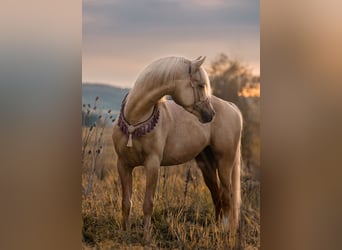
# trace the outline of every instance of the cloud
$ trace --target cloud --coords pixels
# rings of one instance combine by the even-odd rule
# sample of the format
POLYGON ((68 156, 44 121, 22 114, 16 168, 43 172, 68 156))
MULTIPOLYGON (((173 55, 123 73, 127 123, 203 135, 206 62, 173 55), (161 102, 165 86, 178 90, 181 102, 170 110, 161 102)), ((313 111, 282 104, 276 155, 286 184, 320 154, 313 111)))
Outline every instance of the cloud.
MULTIPOLYGON (((135 65, 142 67, 149 59, 169 54, 180 54, 191 57, 201 54, 207 54, 209 59, 221 52, 232 54, 236 57, 255 62, 259 60, 259 1, 226 1, 216 0, 212 1, 196 0, 187 1, 175 0, 143 0, 139 1, 85 0, 83 4, 83 63, 96 67, 96 60, 103 57, 102 64, 108 63, 112 60, 112 65, 118 65, 113 61, 127 60, 136 61, 135 65)), ((84 72, 84 77, 90 77, 88 72, 84 72)), ((110 68, 107 64, 101 68, 110 68)), ((83 71, 88 71, 88 67, 84 67, 83 71)), ((106 72, 107 77, 112 74, 110 72, 106 72)), ((122 69, 117 75, 121 75, 122 69)))
MULTIPOLYGON (((220 28, 223 30, 229 27, 237 27, 250 26, 259 27, 259 8, 256 0, 249 5, 243 4, 224 4, 218 8, 203 8, 203 1, 195 0, 193 5, 187 1, 159 1, 154 0, 134 1, 114 1, 110 2, 102 0, 96 2, 84 3, 83 12, 85 20, 84 34, 89 36, 108 35, 132 35, 150 33, 158 34, 158 32, 165 34, 172 33, 180 34, 189 33, 205 33, 212 35, 211 30, 220 28), (89 18, 94 21, 88 22, 89 18)), ((214 1, 213 3, 218 2, 222 1, 214 1)))

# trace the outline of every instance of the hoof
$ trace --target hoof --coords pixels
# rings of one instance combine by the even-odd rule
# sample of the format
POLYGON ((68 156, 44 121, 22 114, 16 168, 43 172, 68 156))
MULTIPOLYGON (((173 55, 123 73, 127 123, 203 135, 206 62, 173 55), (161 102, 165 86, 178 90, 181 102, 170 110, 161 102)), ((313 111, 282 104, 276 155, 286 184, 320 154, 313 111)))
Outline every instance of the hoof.
POLYGON ((229 221, 228 217, 224 216, 222 218, 221 224, 224 231, 227 232, 229 231, 229 221))
POLYGON ((143 246, 147 246, 147 247, 151 245, 151 239, 149 238, 145 239, 147 238, 143 238, 142 244, 143 246))
POLYGON ((143 239, 142 241, 142 245, 145 246, 150 246, 151 244, 151 237, 149 233, 144 233, 143 239))

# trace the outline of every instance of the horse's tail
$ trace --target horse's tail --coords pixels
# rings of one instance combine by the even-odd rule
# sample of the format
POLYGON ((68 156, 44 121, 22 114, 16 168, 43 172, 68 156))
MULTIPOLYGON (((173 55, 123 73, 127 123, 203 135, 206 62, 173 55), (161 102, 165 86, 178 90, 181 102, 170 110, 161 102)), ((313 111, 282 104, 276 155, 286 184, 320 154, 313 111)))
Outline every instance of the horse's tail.
POLYGON ((239 226, 240 213, 241 201, 241 179, 240 179, 242 168, 241 141, 243 126, 243 119, 242 115, 240 111, 236 105, 234 105, 239 113, 241 125, 240 129, 240 133, 239 140, 236 151, 234 162, 232 173, 232 224, 232 228, 234 232, 236 232, 239 226))
POLYGON ((236 232, 238 228, 239 224, 240 211, 241 201, 241 186, 240 175, 242 159, 241 156, 241 147, 242 146, 238 145, 233 168, 232 173, 232 205, 231 203, 232 211, 232 228, 234 232, 236 232))

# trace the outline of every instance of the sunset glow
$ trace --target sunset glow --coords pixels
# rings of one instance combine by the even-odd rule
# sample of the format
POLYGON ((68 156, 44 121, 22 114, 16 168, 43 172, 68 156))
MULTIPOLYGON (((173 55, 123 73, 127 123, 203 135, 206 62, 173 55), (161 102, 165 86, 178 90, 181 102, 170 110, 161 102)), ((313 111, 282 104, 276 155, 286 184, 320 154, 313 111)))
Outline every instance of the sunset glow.
POLYGON ((243 88, 242 91, 239 92, 239 96, 248 97, 260 97, 260 84, 257 84, 257 85, 251 88, 252 87, 247 88, 243 88))
POLYGON ((136 77, 147 64, 158 58, 171 55, 182 56, 192 59, 202 55, 208 57, 204 65, 206 68, 221 53, 225 53, 230 57, 236 59, 249 66, 256 75, 260 73, 259 29, 259 5, 258 1, 247 4, 231 1, 223 1, 219 0, 211 1, 194 0, 187 2, 179 0, 170 0, 162 3, 151 0, 137 1, 133 2, 129 1, 85 0, 83 4, 83 39, 82 62, 82 82, 102 83, 125 87, 132 87, 136 77))

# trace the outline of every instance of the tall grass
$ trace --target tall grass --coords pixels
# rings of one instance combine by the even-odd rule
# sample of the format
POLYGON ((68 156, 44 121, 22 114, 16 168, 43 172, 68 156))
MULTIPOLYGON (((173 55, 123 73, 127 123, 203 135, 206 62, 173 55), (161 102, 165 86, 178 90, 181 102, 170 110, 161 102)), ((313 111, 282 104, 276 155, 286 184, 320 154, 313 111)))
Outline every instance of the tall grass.
MULTIPOLYGON (((229 249, 230 238, 215 221, 214 208, 209 191, 205 185, 200 171, 197 167, 195 162, 190 162, 179 166, 165 167, 160 168, 159 176, 152 219, 152 240, 151 249, 229 249)), ((133 172, 133 205, 131 213, 131 230, 123 231, 121 225, 121 184, 115 164, 116 159, 111 138, 112 128, 104 127, 102 131, 101 144, 95 135, 88 142, 87 147, 92 148, 102 146, 101 152, 96 159, 96 164, 93 170, 94 157, 84 157, 83 164, 83 184, 87 186, 89 174, 93 175, 91 192, 83 196, 82 205, 83 229, 83 249, 140 249, 143 235, 143 217, 142 206, 145 188, 145 176, 143 167, 137 167, 133 172), (105 174, 93 174, 98 171, 105 174)), ((246 168, 241 178, 242 198, 241 217, 238 233, 235 239, 237 249, 260 249, 260 184, 246 168)))
POLYGON ((83 170, 82 181, 82 186, 83 196, 89 196, 93 189, 95 172, 97 170, 101 177, 103 170, 103 166, 98 165, 98 160, 104 148, 108 142, 108 139, 104 140, 103 136, 105 128, 110 122, 114 122, 113 116, 111 114, 111 109, 106 112, 102 110, 98 112, 97 105, 99 98, 100 97, 96 97, 93 106, 90 104, 83 104, 82 113, 83 111, 82 120, 82 166, 83 170))

